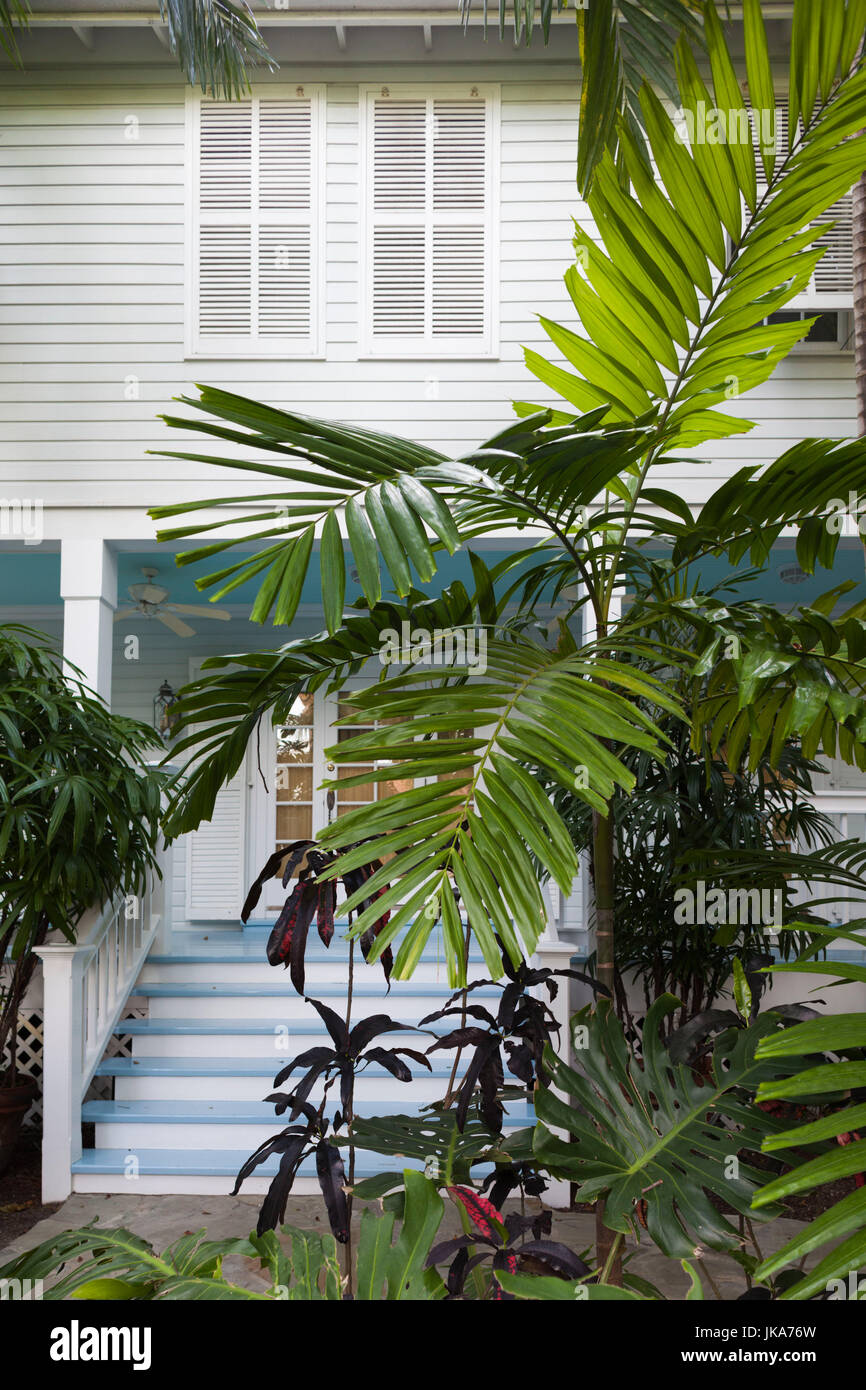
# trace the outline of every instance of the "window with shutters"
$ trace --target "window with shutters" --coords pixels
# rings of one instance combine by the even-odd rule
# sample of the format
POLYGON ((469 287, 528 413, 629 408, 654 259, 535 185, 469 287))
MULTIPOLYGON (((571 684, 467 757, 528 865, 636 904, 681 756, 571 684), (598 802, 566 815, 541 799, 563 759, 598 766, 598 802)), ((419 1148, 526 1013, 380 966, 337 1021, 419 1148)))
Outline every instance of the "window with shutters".
POLYGON ((322 172, 322 88, 294 88, 291 95, 262 95, 235 102, 191 99, 192 188, 188 353, 211 356, 310 356, 319 353, 320 267, 322 172))
POLYGON ((417 88, 371 86, 361 88, 362 144, 364 170, 363 307, 362 351, 366 356, 463 357, 491 356, 496 353, 495 280, 498 258, 494 244, 498 182, 498 88, 471 86, 421 91, 417 88))

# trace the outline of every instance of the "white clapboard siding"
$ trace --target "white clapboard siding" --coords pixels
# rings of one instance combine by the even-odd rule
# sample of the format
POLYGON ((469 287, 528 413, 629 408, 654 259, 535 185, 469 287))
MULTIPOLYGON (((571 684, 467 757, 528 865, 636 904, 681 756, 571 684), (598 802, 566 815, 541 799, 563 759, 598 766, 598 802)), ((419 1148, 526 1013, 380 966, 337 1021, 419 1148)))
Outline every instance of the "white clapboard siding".
MULTIPOLYGON (((556 357, 537 314, 576 328, 578 322, 561 277, 573 258, 573 219, 590 224, 573 182, 579 109, 575 63, 551 51, 541 60, 530 53, 484 65, 483 76, 499 85, 498 150, 491 155, 491 173, 499 183, 498 250, 493 252, 494 351, 487 357, 466 346, 451 356, 440 351, 368 352, 369 304, 362 299, 361 264, 370 252, 363 147, 366 108, 360 84, 388 83, 392 98, 422 75, 414 60, 289 68, 254 87, 254 95, 294 98, 307 77, 328 85, 323 110, 323 211, 313 249, 323 264, 321 356, 236 348, 203 361, 189 356, 191 305, 183 300, 189 281, 185 201, 190 195, 192 155, 184 146, 186 92, 180 74, 128 67, 120 78, 102 66, 6 73, 0 92, 0 239, 7 290, 0 317, 0 495, 37 482, 46 507, 140 509, 142 536, 153 534, 146 507, 228 491, 223 470, 150 453, 181 446, 213 454, 213 440, 170 432, 158 417, 202 381, 279 406, 401 434, 458 457, 512 421, 511 401, 555 403, 555 397, 525 370, 523 347, 556 357)), ((834 437, 857 433, 852 354, 817 355, 806 349, 792 354, 765 385, 726 407, 758 423, 747 442, 751 459, 769 461, 820 427, 834 437)), ((695 505, 742 464, 742 438, 705 445, 706 468, 672 462, 657 480, 695 505)), ((428 96, 470 95, 464 59, 438 57, 438 40, 421 78, 428 96)), ((264 490, 266 482, 245 474, 244 490, 264 490)), ((268 217, 302 220, 278 207, 268 217)), ((238 225, 238 208, 220 215, 238 225)), ((417 35, 405 33, 407 54, 417 35)))
POLYGON ((317 248, 321 235, 321 160, 322 98, 319 89, 299 88, 295 97, 257 96, 241 102, 190 99, 189 110, 193 167, 192 232, 190 241, 191 331, 188 347, 191 353, 227 355, 259 354, 314 355, 319 351, 321 302, 317 248))
POLYGON ((459 355, 466 357, 491 355, 495 342, 494 305, 495 227, 498 219, 497 176, 499 89, 468 87, 433 96, 417 88, 365 88, 362 93, 362 149, 365 160, 363 267, 367 270, 363 303, 362 350, 369 354, 459 355))

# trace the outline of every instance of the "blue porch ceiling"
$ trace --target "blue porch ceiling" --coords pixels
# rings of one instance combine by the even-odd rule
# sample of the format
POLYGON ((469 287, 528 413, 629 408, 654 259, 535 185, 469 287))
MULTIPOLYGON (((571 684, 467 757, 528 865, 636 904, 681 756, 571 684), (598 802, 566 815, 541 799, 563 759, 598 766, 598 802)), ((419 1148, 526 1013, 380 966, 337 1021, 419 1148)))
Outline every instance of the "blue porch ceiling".
MULTIPOLYGON (((851 579, 856 586, 845 600, 845 606, 866 597, 866 551, 858 540, 844 540, 840 545, 833 571, 821 570, 799 582, 793 582, 796 557, 793 542, 780 542, 774 549, 772 563, 756 582, 741 586, 741 596, 758 598, 784 608, 807 603, 834 585, 851 579)), ((0 604, 7 606, 60 606, 60 553, 40 546, 32 549, 0 552, 0 604)), ((208 596, 195 588, 195 577, 221 567, 220 556, 211 562, 178 569, 171 551, 163 550, 118 553, 118 593, 120 607, 125 603, 129 586, 142 581, 142 568, 156 568, 159 582, 170 590, 172 602, 203 603, 208 596)), ((454 556, 441 556, 434 592, 459 578, 471 589, 472 577, 468 555, 463 551, 454 556)), ((734 572, 725 559, 707 559, 694 570, 694 579, 700 574, 705 583, 714 584, 729 578, 734 572)), ((318 605, 320 596, 318 563, 313 562, 301 597, 304 604, 318 605)), ((231 605, 251 605, 256 593, 256 582, 252 580, 231 594, 231 605)), ((492 549, 477 545, 487 563, 492 565, 509 553, 506 547, 492 549)), ((361 591, 350 578, 347 584, 347 599, 350 603, 361 591)))

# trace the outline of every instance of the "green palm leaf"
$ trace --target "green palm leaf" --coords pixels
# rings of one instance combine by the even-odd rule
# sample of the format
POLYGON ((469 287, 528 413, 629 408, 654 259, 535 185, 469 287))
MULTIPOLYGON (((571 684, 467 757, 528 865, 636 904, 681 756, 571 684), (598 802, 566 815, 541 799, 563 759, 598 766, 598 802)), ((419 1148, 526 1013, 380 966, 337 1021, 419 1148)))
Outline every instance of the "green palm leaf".
POLYGON ((18 44, 18 31, 27 28, 31 11, 28 0, 0 0, 0 46, 12 63, 19 68, 23 65, 18 44))
MULTIPOLYGON (((861 127, 866 74, 861 65, 851 71, 846 26, 861 9, 859 0, 817 14, 807 0, 796 0, 791 68, 791 145, 776 156, 761 148, 766 187, 760 198, 752 137, 740 138, 747 108, 722 25, 712 4, 704 7, 712 81, 707 85, 685 36, 676 44, 677 108, 693 121, 686 141, 649 82, 639 90, 640 110, 661 188, 646 171, 640 142, 628 120, 618 120, 618 157, 633 183, 631 192, 622 190, 616 160, 608 148, 600 157, 587 201, 599 232, 600 248, 579 227, 574 238, 579 261, 566 282, 581 322, 582 335, 542 319, 553 344, 578 373, 563 379, 558 363, 548 364, 535 352, 527 353, 527 367, 568 401, 585 406, 608 400, 610 420, 627 421, 648 410, 647 387, 664 403, 651 461, 663 462, 668 452, 751 427, 715 409, 723 401, 761 384, 810 325, 764 322, 807 285, 823 252, 811 245, 819 233, 804 230, 849 190, 866 167, 866 138, 855 134, 861 127), (712 141, 697 123, 704 110, 723 115, 728 138, 712 141), (616 346, 637 339, 641 350, 622 354, 616 346)), ((774 107, 763 17, 756 2, 745 8, 746 67, 759 101, 774 107)), ((594 25, 606 6, 591 6, 594 25)))
MULTIPOLYGON (((577 175, 580 194, 585 195, 593 180, 602 153, 615 150, 617 117, 625 116, 641 146, 643 121, 638 93, 645 80, 652 80, 672 100, 676 95, 670 58, 678 33, 685 31, 696 44, 701 41, 701 5, 698 0, 594 0, 588 5, 559 0, 516 0, 510 8, 515 40, 530 43, 537 23, 546 44, 549 40, 553 15, 573 8, 579 32, 579 49, 582 74, 577 175)), ((499 32, 503 36, 510 20, 508 0, 499 0, 498 15, 499 32)), ((460 0, 464 24, 468 24, 472 11, 472 0, 460 0)), ((484 4, 484 20, 486 26, 488 5, 484 4)))
POLYGON ((252 12, 244 0, 160 0, 160 14, 166 26, 168 42, 188 81, 206 93, 229 100, 242 96, 249 88, 248 69, 259 64, 273 70, 277 67, 262 39, 252 12))
MULTIPOLYGON (((525 636, 488 637, 485 672, 449 667, 449 679, 431 690, 429 672, 407 673, 374 684, 352 696, 355 713, 340 722, 380 726, 341 741, 326 752, 337 764, 378 764, 372 769, 339 780, 340 786, 422 778, 424 784, 344 814, 323 832, 322 842, 339 849, 375 834, 378 855, 400 850, 345 906, 351 912, 376 888, 387 890, 354 921, 350 936, 361 935, 386 907, 395 909, 372 949, 376 955, 403 933, 395 964, 397 977, 408 976, 443 910, 452 875, 490 972, 498 978, 502 968, 494 933, 498 933, 515 965, 534 949, 547 921, 535 878, 534 855, 568 892, 579 867, 571 840, 560 818, 522 764, 528 762, 599 810, 618 786, 631 787, 632 776, 606 746, 607 737, 652 753, 659 747, 660 731, 634 700, 636 695, 669 710, 677 707, 662 684, 647 675, 601 659, 589 663, 579 652, 553 653, 525 636), (453 737, 454 728, 473 731, 466 737, 453 737)), ((445 948, 452 979, 463 980, 463 963, 446 933, 445 948)), ((369 847, 362 846, 342 860, 344 868, 369 859, 369 847)))
MULTIPOLYGON (((757 1057, 771 1061, 792 1059, 792 1063, 817 1052, 846 1057, 792 1076, 760 1085, 757 1098, 778 1099, 802 1094, 804 1085, 812 1099, 836 1100, 841 1089, 866 1086, 866 1019, 863 1014, 836 1014, 794 1026, 781 1035, 762 1039, 757 1057)), ((866 1141, 848 1142, 866 1123, 866 1104, 852 1101, 814 1122, 787 1128, 764 1140, 765 1152, 797 1151, 845 1136, 847 1141, 807 1159, 766 1185, 752 1198, 756 1211, 796 1193, 812 1191, 845 1176, 861 1173, 866 1165, 866 1141)), ((847 1280, 850 1271, 860 1269, 866 1256, 866 1188, 861 1187, 835 1203, 759 1266, 755 1277, 768 1280, 784 1267, 833 1242, 838 1242, 803 1278, 780 1295, 785 1300, 801 1301, 825 1290, 831 1279, 847 1280)), ((866 979, 866 967, 842 960, 815 962, 808 951, 796 961, 774 966, 770 970, 796 974, 824 973, 841 983, 861 983, 866 979)), ((848 932, 828 927, 820 933, 826 946, 837 940, 863 947, 862 922, 854 922, 848 932)))

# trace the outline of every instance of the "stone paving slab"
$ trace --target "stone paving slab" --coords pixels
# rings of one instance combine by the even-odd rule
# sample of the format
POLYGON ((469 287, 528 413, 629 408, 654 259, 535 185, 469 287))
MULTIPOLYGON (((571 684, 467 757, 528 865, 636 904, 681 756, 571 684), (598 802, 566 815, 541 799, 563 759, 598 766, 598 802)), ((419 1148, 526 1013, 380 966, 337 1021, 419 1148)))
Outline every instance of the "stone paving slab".
MULTIPOLYGON (((41 1221, 0 1252, 0 1265, 55 1235, 83 1226, 96 1218, 106 1227, 124 1226, 150 1242, 158 1252, 183 1235, 204 1228, 211 1239, 243 1237, 254 1229, 260 1198, 254 1196, 222 1197, 108 1194, 74 1194, 49 1218, 41 1221)), ((683 1299, 690 1283, 678 1261, 666 1258, 645 1238, 630 1264, 633 1271, 654 1284, 668 1299, 683 1299)), ((745 1277, 734 1261, 713 1251, 701 1255, 703 1281, 707 1299, 715 1299, 710 1279, 724 1300, 733 1300, 746 1289, 745 1277)), ((594 1244, 595 1216, 586 1213, 553 1212, 553 1237, 579 1252, 594 1244)), ((304 1229, 327 1230, 327 1220, 321 1200, 314 1196, 289 1198, 285 1222, 304 1229)), ((754 1228, 763 1256, 775 1251, 802 1228, 802 1222, 780 1218, 767 1223, 757 1223, 754 1228)), ((257 1290, 268 1287, 255 1262, 232 1256, 224 1263, 224 1272, 231 1281, 257 1290)), ((447 1202, 439 1239, 461 1232, 457 1211, 447 1202)), ((357 1235, 361 1210, 368 1204, 357 1203, 352 1228, 357 1235)), ((528 1200, 524 1209, 531 1212, 542 1209, 538 1200, 528 1200)), ((506 1210, 517 1209, 518 1204, 508 1204, 506 1210)))

